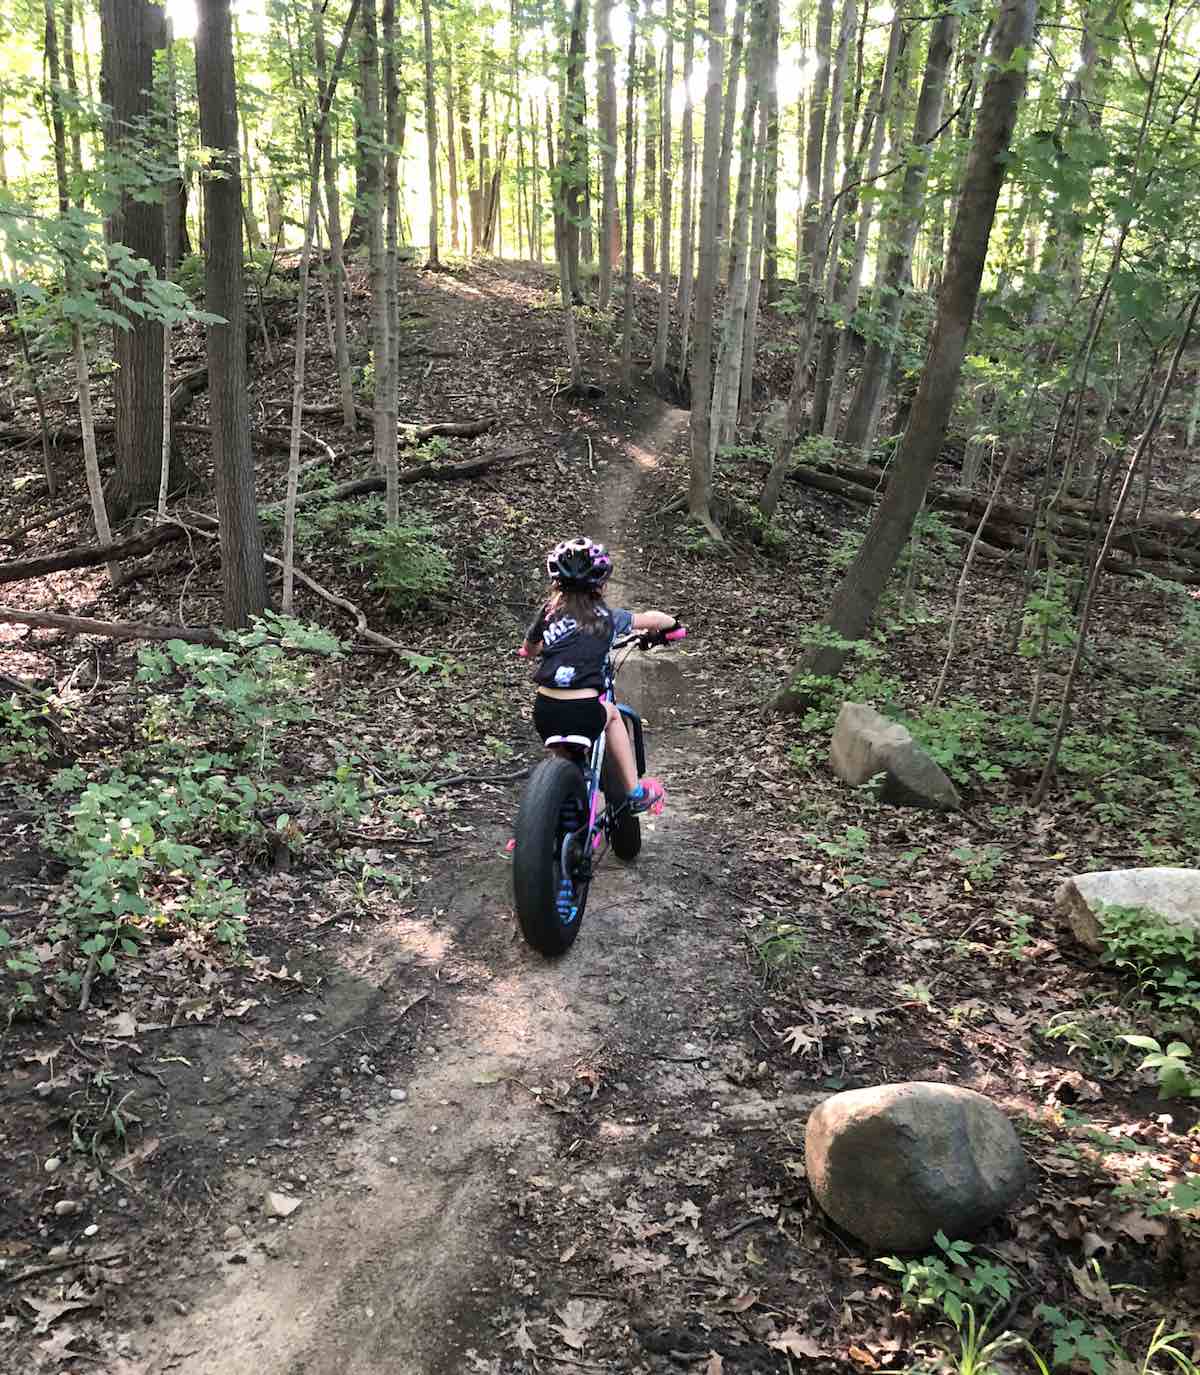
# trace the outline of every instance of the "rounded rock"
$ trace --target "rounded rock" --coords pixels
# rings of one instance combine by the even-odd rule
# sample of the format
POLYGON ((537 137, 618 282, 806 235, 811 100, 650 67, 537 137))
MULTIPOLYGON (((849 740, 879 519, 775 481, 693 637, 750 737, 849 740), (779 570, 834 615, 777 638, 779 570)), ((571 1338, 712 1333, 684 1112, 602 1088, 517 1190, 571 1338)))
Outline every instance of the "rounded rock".
POLYGON ((832 1220, 875 1251, 915 1251, 927 1246, 940 1229, 953 1239, 973 1234, 1010 1207, 1024 1189, 1028 1175, 1025 1156, 1012 1123, 989 1099, 971 1090, 937 1083, 911 1082, 840 1092, 821 1103, 808 1119, 805 1148, 808 1177, 816 1200, 832 1220))

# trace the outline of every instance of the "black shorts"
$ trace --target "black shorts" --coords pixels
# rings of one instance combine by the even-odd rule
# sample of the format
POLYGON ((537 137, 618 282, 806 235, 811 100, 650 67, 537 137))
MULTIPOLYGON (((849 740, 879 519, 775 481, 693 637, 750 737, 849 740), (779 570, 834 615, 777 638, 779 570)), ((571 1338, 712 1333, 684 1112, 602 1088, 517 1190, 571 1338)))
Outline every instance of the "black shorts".
POLYGON ((533 724, 543 741, 553 735, 568 735, 583 736, 594 742, 604 732, 607 722, 607 711, 599 697, 562 699, 539 693, 535 698, 533 713, 533 724))

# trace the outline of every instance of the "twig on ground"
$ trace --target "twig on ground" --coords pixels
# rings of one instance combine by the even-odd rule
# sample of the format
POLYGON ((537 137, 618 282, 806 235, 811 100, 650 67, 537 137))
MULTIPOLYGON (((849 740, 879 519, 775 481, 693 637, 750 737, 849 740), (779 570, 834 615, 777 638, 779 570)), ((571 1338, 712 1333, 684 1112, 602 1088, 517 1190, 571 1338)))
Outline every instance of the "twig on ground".
POLYGON ((93 952, 90 956, 81 984, 81 996, 78 1011, 82 1013, 89 1009, 92 986, 98 963, 99 956, 98 952, 93 952))
POLYGON ((10 1278, 0 1277, 0 1284, 10 1289, 35 1278, 90 1264, 94 1265, 109 1264, 124 1257, 126 1252, 122 1250, 101 1256, 83 1255, 67 1260, 34 1267, 10 1278))

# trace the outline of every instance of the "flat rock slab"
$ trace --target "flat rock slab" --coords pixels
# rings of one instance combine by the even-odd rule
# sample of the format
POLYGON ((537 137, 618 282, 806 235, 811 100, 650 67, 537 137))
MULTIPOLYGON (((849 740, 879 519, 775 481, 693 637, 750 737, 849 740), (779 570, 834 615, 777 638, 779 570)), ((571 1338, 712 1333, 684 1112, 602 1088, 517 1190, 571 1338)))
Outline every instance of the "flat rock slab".
POLYGON ((916 742, 906 727, 883 716, 871 706, 846 701, 839 712, 831 743, 830 764, 836 775, 853 786, 860 786, 879 774, 884 776, 879 792, 880 800, 889 803, 955 811, 961 806, 959 795, 953 783, 939 766, 916 742))
POLYGON ((834 1222, 865 1244, 874 1254, 917 1251, 927 1246, 940 1229, 953 1239, 969 1236, 1008 1209, 1022 1193, 1027 1180, 1027 1162, 1014 1128, 1004 1113, 983 1095, 959 1087, 935 1083, 911 1082, 842 1092, 825 1100, 808 1119, 805 1148, 808 1178, 816 1201, 834 1222))
POLYGON ((1059 886, 1055 895, 1056 906, 1066 916, 1075 937, 1083 945, 1096 953, 1102 950, 1100 915, 1104 906, 1136 907, 1146 909, 1168 923, 1185 926, 1200 934, 1200 870, 1180 867, 1151 867, 1138 869, 1100 871, 1072 876, 1059 886))

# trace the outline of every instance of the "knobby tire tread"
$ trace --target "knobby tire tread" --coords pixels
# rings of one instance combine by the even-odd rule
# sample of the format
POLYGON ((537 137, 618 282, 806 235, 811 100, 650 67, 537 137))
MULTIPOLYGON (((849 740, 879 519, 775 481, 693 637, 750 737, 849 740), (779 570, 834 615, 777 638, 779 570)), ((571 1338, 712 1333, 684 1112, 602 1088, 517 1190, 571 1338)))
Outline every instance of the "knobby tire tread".
POLYGON ((517 819, 512 867, 514 904, 523 937, 530 946, 549 958, 564 954, 576 940, 586 903, 587 884, 575 890, 580 912, 571 925, 564 925, 558 914, 555 889, 557 848, 560 842, 559 821, 565 802, 575 799, 581 821, 586 817, 587 795, 581 770, 565 759, 545 759, 533 772, 521 801, 517 819))

